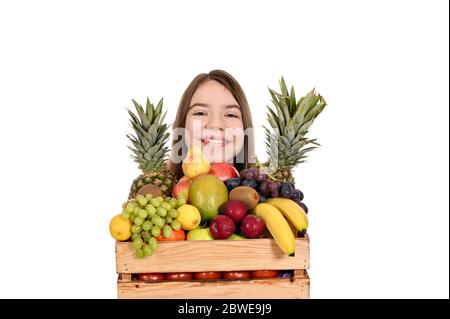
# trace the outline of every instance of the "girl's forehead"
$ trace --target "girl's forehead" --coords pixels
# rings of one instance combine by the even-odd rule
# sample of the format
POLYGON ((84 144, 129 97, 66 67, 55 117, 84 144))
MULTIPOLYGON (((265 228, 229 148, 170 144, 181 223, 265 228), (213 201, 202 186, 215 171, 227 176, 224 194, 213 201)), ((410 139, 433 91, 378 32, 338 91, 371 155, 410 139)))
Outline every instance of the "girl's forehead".
POLYGON ((209 80, 199 85, 199 86, 194 93, 191 100, 191 104, 201 102, 199 103, 214 104, 222 104, 237 103, 237 102, 233 95, 225 86, 218 82, 213 80, 209 80))

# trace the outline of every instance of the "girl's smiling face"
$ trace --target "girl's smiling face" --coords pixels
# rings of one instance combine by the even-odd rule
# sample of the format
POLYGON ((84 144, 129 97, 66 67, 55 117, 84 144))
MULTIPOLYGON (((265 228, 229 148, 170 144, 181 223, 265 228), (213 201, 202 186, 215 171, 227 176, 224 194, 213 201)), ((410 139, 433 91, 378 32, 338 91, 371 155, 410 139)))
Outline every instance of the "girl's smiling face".
POLYGON ((187 131, 188 138, 186 142, 189 146, 194 145, 201 145, 204 154, 212 163, 228 162, 232 163, 233 159, 239 152, 242 148, 244 144, 244 133, 242 117, 240 106, 230 91, 225 86, 214 80, 208 80, 200 85, 193 94, 189 107, 186 119, 185 127, 187 131))

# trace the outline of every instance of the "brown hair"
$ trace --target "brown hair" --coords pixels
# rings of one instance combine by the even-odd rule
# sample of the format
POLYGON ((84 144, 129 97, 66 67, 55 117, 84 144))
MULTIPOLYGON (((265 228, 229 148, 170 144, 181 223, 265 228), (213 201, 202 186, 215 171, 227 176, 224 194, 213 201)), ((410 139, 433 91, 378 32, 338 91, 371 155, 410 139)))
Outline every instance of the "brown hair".
MULTIPOLYGON (((208 73, 201 73, 194 78, 186 89, 180 100, 175 121, 173 124, 173 129, 180 128, 184 128, 188 111, 190 106, 191 100, 194 93, 201 84, 210 80, 214 80, 222 84, 231 92, 238 103, 241 109, 242 118, 245 134, 243 150, 244 154, 243 155, 244 163, 236 163, 236 156, 233 162, 234 166, 240 171, 248 167, 250 163, 253 163, 255 158, 254 153, 254 138, 252 130, 245 131, 248 128, 253 128, 253 126, 251 114, 247 99, 240 85, 233 76, 222 70, 213 70, 208 73)), ((176 177, 180 178, 182 175, 181 163, 174 163, 169 159, 169 167, 176 177)), ((172 146, 181 141, 182 137, 181 136, 175 137, 172 137, 172 146)), ((185 142, 182 149, 178 150, 178 156, 185 154, 187 146, 186 146, 185 142)), ((175 155, 173 152, 171 158, 175 155)))

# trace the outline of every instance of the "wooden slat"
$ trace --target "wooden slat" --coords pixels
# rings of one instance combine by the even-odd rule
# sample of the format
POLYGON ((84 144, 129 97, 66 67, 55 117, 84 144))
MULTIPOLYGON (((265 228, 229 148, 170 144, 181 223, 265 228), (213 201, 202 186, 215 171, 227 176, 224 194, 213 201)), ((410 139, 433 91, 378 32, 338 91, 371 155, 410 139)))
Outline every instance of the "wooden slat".
POLYGON ((164 298, 179 299, 249 299, 259 299, 263 298, 270 299, 308 299, 310 296, 309 278, 301 278, 292 280, 276 278, 277 279, 263 279, 253 280, 231 281, 199 282, 190 281, 180 282, 161 282, 157 283, 135 282, 118 282, 118 298, 142 298, 149 299, 153 298, 160 299, 164 298))
POLYGON ((306 270, 304 269, 295 269, 294 272, 294 278, 309 278, 306 270))
POLYGON ((117 273, 140 273, 163 272, 187 272, 210 271, 257 270, 272 269, 282 270, 287 269, 309 269, 309 237, 296 239, 296 256, 290 257, 284 254, 273 239, 195 241, 183 241, 161 242, 158 248, 153 255, 141 259, 137 259, 131 242, 116 242, 116 267, 117 273))
POLYGON ((131 276, 132 276, 131 274, 121 273, 119 273, 118 276, 118 282, 130 282, 132 280, 131 276))

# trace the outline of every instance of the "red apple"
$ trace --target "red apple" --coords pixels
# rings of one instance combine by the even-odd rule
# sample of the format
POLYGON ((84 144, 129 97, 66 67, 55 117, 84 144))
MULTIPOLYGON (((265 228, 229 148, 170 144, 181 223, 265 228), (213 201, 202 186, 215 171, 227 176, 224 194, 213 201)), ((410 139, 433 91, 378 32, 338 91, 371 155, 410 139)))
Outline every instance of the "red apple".
POLYGON ((235 224, 233 220, 229 217, 225 215, 219 215, 214 217, 211 221, 210 226, 210 231, 212 236, 216 239, 227 239, 232 236, 235 230, 235 224))
POLYGON ((248 238, 252 239, 260 237, 263 233, 265 229, 265 225, 264 221, 255 215, 251 214, 249 214, 244 217, 240 225, 240 229, 243 235, 248 238))
POLYGON ((173 187, 172 192, 174 197, 178 199, 178 198, 182 196, 186 199, 188 198, 189 185, 191 184, 191 180, 187 178, 183 177, 182 177, 178 183, 173 187))
POLYGON ((190 179, 186 176, 182 176, 178 181, 178 182, 187 181, 185 180, 190 181, 190 179))
POLYGON ((211 163, 210 165, 210 169, 209 174, 215 175, 221 179, 223 181, 224 181, 230 178, 235 178, 239 177, 239 173, 237 169, 231 164, 227 163, 211 163))
POLYGON ((247 205, 244 203, 240 201, 236 200, 230 200, 221 206, 220 211, 223 215, 225 215, 229 217, 236 223, 240 222, 244 217, 247 213, 247 205))

